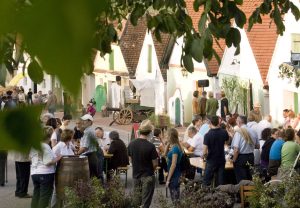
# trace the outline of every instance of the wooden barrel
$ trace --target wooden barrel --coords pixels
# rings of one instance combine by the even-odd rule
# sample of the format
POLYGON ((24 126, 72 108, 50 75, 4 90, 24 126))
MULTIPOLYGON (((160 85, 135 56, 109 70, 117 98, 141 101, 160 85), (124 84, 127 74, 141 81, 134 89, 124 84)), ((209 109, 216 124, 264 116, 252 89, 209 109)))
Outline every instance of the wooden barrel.
POLYGON ((64 198, 64 191, 65 187, 71 187, 78 181, 87 182, 89 179, 89 171, 88 158, 85 156, 63 156, 61 159, 59 164, 57 168, 55 180, 57 198, 62 199, 64 198))

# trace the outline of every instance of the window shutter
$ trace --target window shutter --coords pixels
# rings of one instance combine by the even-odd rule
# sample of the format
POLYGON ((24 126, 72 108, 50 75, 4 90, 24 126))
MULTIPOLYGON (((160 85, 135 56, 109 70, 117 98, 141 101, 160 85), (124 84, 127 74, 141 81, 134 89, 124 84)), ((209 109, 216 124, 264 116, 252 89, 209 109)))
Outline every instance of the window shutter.
POLYGON ((112 50, 112 51, 109 55, 109 70, 115 71, 114 70, 114 50, 112 50))
POLYGON ((300 53, 300 34, 290 34, 292 35, 291 39, 292 37, 292 47, 291 45, 292 52, 296 53, 300 53))
POLYGON ((148 45, 148 73, 152 73, 152 45, 148 45))

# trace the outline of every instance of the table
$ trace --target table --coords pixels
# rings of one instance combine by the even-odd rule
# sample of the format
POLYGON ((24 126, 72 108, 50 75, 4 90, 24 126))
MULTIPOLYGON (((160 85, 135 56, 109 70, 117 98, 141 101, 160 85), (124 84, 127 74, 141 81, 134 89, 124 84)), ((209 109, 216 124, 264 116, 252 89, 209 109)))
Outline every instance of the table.
MULTIPOLYGON (((224 176, 225 184, 236 184, 234 174, 234 169, 233 162, 229 161, 226 161, 225 166, 224 176)), ((193 157, 195 158, 190 158, 190 164, 195 167, 200 168, 203 170, 205 170, 206 162, 205 163, 201 157, 193 157)), ((215 187, 216 181, 216 173, 214 176, 213 183, 212 182, 214 188, 215 187)))
POLYGON ((107 175, 108 169, 108 160, 110 160, 113 156, 113 154, 110 154, 105 151, 104 152, 104 156, 105 168, 105 172, 107 175))
POLYGON ((194 154, 195 153, 190 151, 186 148, 184 148, 184 151, 187 156, 190 156, 194 154))
MULTIPOLYGON (((191 165, 204 170, 205 169, 206 161, 205 163, 201 157, 193 157, 195 158, 190 158, 190 163, 191 165)), ((226 161, 225 166, 225 170, 229 170, 234 168, 233 165, 234 164, 230 161, 226 161)))

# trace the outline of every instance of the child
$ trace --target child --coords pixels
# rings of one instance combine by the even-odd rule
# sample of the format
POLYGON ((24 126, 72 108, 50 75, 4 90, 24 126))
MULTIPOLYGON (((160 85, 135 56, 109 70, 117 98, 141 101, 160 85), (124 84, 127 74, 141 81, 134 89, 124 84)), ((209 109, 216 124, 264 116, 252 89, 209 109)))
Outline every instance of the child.
POLYGON ((87 114, 91 114, 89 115, 94 116, 96 112, 96 110, 94 106, 93 107, 93 103, 88 103, 87 106, 87 112, 86 110, 87 114))

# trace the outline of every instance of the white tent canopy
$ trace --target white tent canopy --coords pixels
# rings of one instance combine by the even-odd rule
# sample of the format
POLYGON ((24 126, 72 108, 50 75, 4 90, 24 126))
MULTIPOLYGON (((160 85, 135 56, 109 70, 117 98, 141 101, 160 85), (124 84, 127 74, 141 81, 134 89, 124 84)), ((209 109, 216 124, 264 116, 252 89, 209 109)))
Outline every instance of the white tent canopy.
POLYGON ((140 104, 141 106, 154 107, 155 109, 155 114, 159 114, 163 113, 164 107, 164 83, 159 80, 154 80, 146 79, 142 80, 130 79, 130 80, 136 89, 136 90, 140 96, 140 104))

